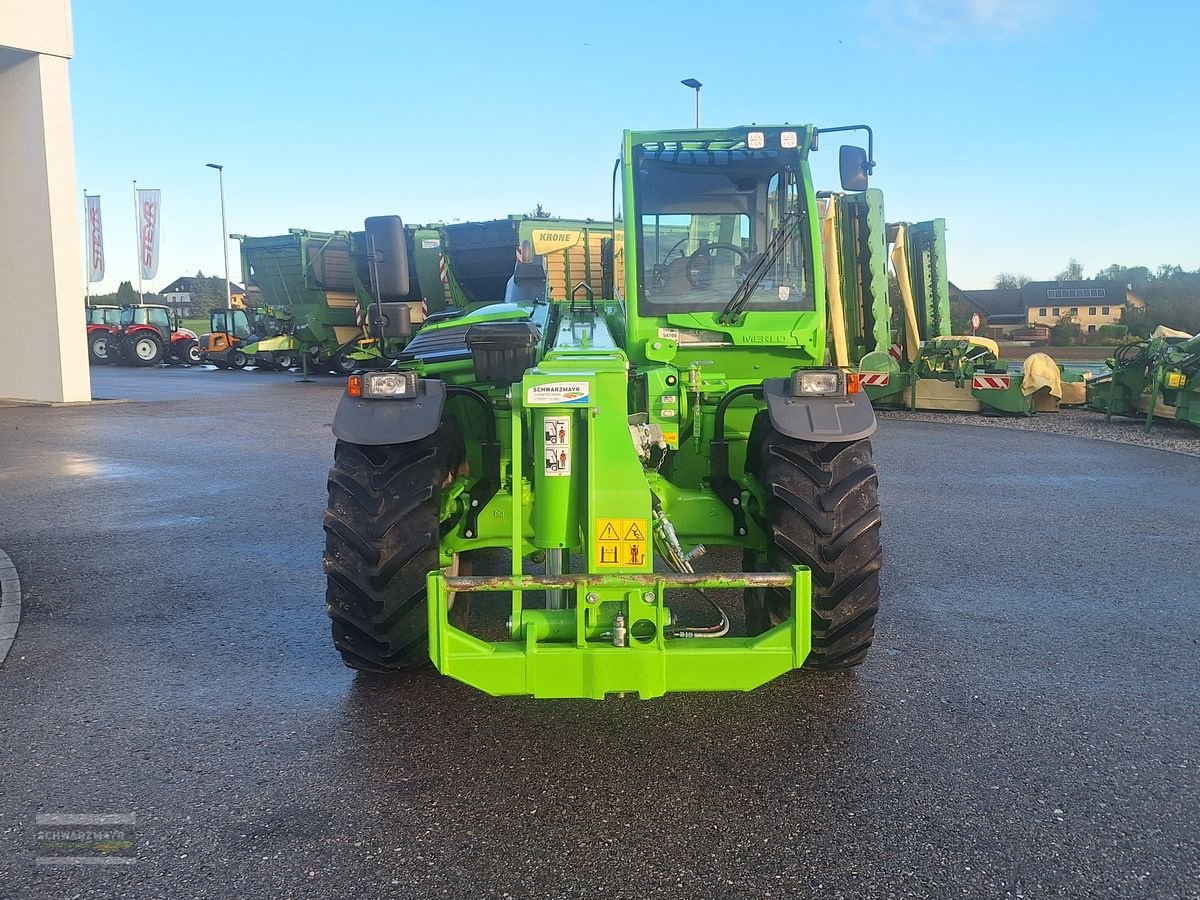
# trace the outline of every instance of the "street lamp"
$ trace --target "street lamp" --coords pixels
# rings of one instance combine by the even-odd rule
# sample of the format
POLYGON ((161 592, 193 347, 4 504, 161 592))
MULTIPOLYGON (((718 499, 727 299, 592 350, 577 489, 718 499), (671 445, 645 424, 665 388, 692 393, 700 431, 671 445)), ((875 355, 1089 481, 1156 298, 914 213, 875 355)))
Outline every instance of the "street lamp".
POLYGON ((232 309, 232 303, 228 254, 226 217, 223 184, 223 165, 208 162, 205 167, 214 169, 218 172, 221 210, 222 248, 225 272, 226 292, 226 309, 232 309))
POLYGON ((689 78, 681 81, 681 84, 695 91, 695 128, 700 129, 700 93, 702 85, 701 82, 694 78, 689 78))

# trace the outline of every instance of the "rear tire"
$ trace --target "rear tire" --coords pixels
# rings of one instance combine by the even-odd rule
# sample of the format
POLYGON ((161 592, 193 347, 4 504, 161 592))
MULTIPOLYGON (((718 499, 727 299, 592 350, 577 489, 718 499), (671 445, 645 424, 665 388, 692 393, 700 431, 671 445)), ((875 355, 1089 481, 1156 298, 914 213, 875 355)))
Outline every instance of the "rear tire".
POLYGON ((275 364, 281 371, 288 371, 295 365, 294 358, 290 353, 284 352, 275 354, 274 359, 275 364))
POLYGON ((350 357, 350 354, 354 348, 344 349, 338 351, 335 356, 333 366, 335 370, 335 374, 348 375, 352 374, 357 370, 362 368, 362 363, 350 357))
POLYGON ((407 444, 372 447, 338 441, 328 481, 328 504, 324 519, 326 538, 324 565, 327 576, 326 610, 332 621, 333 642, 348 667, 371 672, 397 672, 429 664, 426 607, 426 574, 439 566, 441 492, 451 473, 457 470, 463 451, 458 429, 447 422, 432 436, 407 444))
POLYGON ((162 362, 164 350, 162 341, 154 334, 142 333, 128 340, 128 358, 134 365, 144 367, 154 366, 162 362))
POLYGON ((91 365, 97 365, 110 364, 112 361, 108 348, 108 335, 98 333, 91 336, 89 343, 89 361, 91 365))
POLYGON ((246 354, 239 350, 233 350, 228 357, 228 365, 235 369, 242 369, 247 365, 248 361, 246 354))
MULTIPOLYGON (((764 415, 757 423, 750 444, 751 460, 757 461, 756 473, 767 494, 762 523, 770 545, 766 564, 776 570, 804 564, 812 571, 812 648, 803 668, 835 672, 862 663, 874 639, 874 623, 879 604, 879 577, 882 561, 878 483, 869 439, 843 444, 804 443, 777 433, 764 415)), ((790 591, 774 589, 746 592, 747 631, 758 633, 790 617, 790 591)))

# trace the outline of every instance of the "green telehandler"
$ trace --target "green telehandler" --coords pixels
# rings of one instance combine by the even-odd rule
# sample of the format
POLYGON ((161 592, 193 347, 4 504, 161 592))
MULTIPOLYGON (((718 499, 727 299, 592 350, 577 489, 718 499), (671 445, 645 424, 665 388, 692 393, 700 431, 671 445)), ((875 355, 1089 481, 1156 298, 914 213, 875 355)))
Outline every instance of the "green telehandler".
MULTIPOLYGON (((374 672, 402 671, 431 661, 441 673, 494 695, 595 698, 633 694, 646 699, 677 691, 750 690, 799 667, 832 672, 862 663, 873 640, 881 563, 877 482, 869 439, 877 423, 856 374, 826 366, 826 297, 817 205, 808 159, 823 132, 870 128, 786 126, 625 133, 614 175, 612 243, 604 249, 612 296, 599 296, 585 281, 560 298, 547 290, 546 258, 533 252, 518 259, 502 300, 421 328, 389 369, 351 375, 332 422, 336 443, 325 517, 326 604, 336 647, 349 667, 374 672), (505 605, 509 621, 500 637, 471 621, 469 599, 481 592, 505 605), (473 574, 471 554, 481 550, 510 550, 512 563, 505 574, 473 574), (697 558, 716 545, 742 554, 736 571, 696 571, 697 558), (726 588, 741 592, 743 615, 726 610, 713 594, 726 588)), ((863 192, 874 164, 869 150, 843 145, 839 156, 843 191, 863 192)), ((390 337, 390 304, 372 305, 368 326, 381 341, 390 337)), ((396 254, 379 266, 406 266, 396 254)))

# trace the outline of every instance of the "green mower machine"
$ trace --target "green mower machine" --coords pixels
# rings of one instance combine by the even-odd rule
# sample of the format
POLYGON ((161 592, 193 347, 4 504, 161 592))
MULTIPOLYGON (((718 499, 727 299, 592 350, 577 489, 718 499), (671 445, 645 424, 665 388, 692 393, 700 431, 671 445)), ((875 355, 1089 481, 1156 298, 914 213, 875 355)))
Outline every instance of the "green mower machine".
POLYGON ((1149 339, 1121 346, 1107 363, 1112 373, 1088 382, 1088 403, 1091 408, 1105 413, 1106 423, 1114 415, 1144 418, 1144 430, 1149 432, 1155 419, 1180 422, 1200 427, 1200 335, 1193 336, 1159 327, 1149 339))
MULTIPOLYGON (((336 446, 325 516, 327 595, 334 644, 350 667, 380 673, 433 663, 441 673, 495 695, 578 698, 752 689, 794 669, 841 670, 862 662, 873 640, 881 561, 877 480, 870 444, 876 418, 855 374, 826 366, 826 298, 818 207, 808 161, 821 133, 867 127, 757 126, 625 134, 613 181, 614 223, 605 263, 611 270, 612 296, 599 296, 585 281, 564 297, 548 296, 545 258, 535 253, 517 260, 504 297, 457 317, 424 324, 391 368, 351 375, 333 421, 336 446), (733 548, 729 571, 698 571, 698 560, 713 547, 733 548), (503 559, 512 554, 503 574, 475 574, 475 559, 503 559), (740 596, 745 615, 731 613, 714 591, 740 596), (504 607, 472 621, 471 598, 478 615, 489 602, 504 607)), ((873 154, 856 147, 841 147, 842 190, 865 192, 873 154)), ((389 340, 390 304, 377 303, 368 316, 375 337, 389 340)), ((377 264, 405 268, 402 246, 377 264)))

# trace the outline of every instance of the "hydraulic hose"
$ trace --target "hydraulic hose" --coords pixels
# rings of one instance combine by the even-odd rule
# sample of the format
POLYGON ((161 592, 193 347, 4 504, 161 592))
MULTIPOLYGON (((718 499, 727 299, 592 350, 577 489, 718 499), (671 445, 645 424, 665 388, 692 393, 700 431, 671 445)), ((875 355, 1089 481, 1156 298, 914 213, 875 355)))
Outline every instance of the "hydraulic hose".
MULTIPOLYGON (((686 574, 695 574, 688 555, 683 552, 674 528, 662 508, 657 497, 653 497, 653 511, 654 531, 659 540, 657 542, 669 565, 678 572, 686 574)), ((730 621, 724 610, 702 589, 695 589, 720 616, 720 620, 716 625, 699 627, 678 627, 671 632, 673 636, 684 638, 714 638, 726 636, 730 628, 730 621)), ((698 545, 697 549, 702 553, 704 548, 698 545)))

